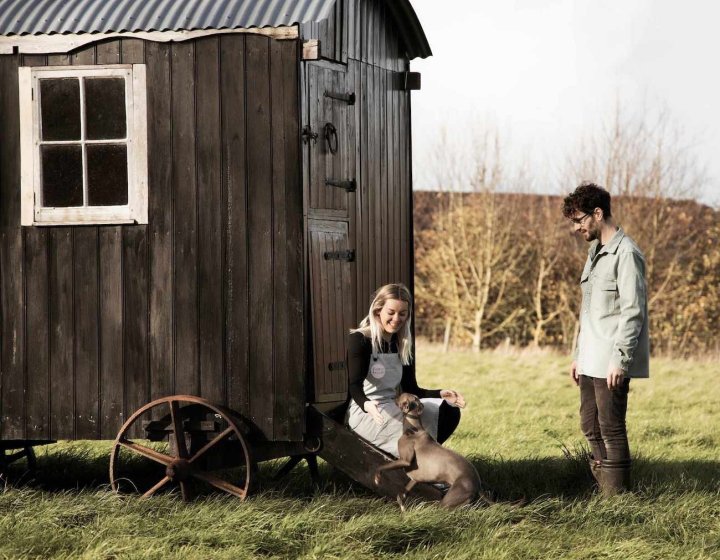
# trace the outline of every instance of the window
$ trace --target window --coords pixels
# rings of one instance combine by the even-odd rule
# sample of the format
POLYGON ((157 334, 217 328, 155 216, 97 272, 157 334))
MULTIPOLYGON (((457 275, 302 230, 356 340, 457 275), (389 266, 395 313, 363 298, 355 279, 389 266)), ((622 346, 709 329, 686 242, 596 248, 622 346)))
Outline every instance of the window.
POLYGON ((22 190, 22 225, 49 225, 147 223, 147 143, 145 65, 110 65, 105 66, 21 67, 19 71, 20 102, 22 190))

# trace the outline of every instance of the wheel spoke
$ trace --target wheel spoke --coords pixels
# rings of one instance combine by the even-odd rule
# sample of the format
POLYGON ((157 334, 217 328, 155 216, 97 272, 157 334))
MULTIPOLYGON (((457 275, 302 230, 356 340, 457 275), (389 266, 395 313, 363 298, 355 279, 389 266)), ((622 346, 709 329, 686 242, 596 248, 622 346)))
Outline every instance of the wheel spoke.
POLYGON ((240 498, 246 498, 246 490, 232 484, 207 472, 193 472, 193 476, 225 492, 240 498))
POLYGON ((172 462, 172 458, 164 454, 126 439, 119 440, 120 445, 157 462, 166 466, 172 462))
POLYGON ((214 438, 199 450, 189 461, 191 464, 195 461, 200 458, 206 453, 214 446, 227 437, 234 433, 234 429, 232 427, 228 427, 228 428, 214 438))
POLYGON ((178 482, 181 490, 181 494, 183 501, 188 502, 192 500, 192 493, 190 483, 185 481, 178 482))
MULTIPOLYGON (((188 501, 197 496, 197 482, 201 481, 216 490, 245 500, 250 491, 251 480, 255 473, 256 465, 251 456, 246 439, 240 430, 234 416, 228 415, 228 411, 202 398, 189 395, 176 395, 157 399, 138 409, 120 428, 110 456, 110 480, 113 490, 119 491, 120 482, 124 486, 129 483, 142 497, 150 497, 163 490, 178 487, 183 500, 188 501), (137 454, 164 468, 165 473, 158 474, 145 484, 136 484, 123 473, 132 463, 132 454, 137 454), (156 446, 141 439, 131 439, 128 434, 141 428, 141 421, 150 411, 153 418, 162 417, 162 422, 151 422, 152 426, 144 427, 169 440, 169 448, 156 446), (205 463, 211 455, 220 455, 225 453, 232 454, 231 466, 225 461, 205 463), (209 438, 205 430, 209 413, 219 420, 214 423, 216 427, 209 438)), ((9 454, 0 449, 0 467, 9 454)), ((35 457, 31 448, 27 456, 28 462, 35 457)), ((143 481, 144 474, 138 474, 138 480, 143 481)))
POLYGON ((164 486, 171 480, 166 475, 163 479, 143 494, 142 497, 145 498, 152 496, 156 492, 164 486))
POLYGON ((180 412, 178 401, 174 400, 169 402, 174 436, 178 458, 188 459, 188 454, 180 412))

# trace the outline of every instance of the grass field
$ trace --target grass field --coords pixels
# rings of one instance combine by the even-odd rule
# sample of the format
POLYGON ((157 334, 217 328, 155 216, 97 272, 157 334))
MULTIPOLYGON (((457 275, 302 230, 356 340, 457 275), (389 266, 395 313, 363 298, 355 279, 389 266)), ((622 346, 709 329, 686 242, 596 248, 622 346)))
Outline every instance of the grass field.
POLYGON ((492 506, 477 506, 448 513, 420 503, 401 515, 395 503, 386 502, 352 483, 328 465, 321 465, 324 487, 314 490, 304 469, 300 466, 279 486, 268 482, 274 465, 263 466, 261 491, 243 503, 220 495, 186 505, 172 494, 145 500, 112 494, 107 487, 108 442, 61 442, 38 452, 39 470, 31 481, 15 468, 0 496, 0 558, 229 558, 356 558, 364 560, 383 557, 475 559, 553 558, 608 559, 720 558, 720 397, 718 362, 653 360, 651 379, 632 382, 628 418, 631 445, 635 458, 635 492, 606 500, 594 495, 582 456, 584 449, 577 421, 578 396, 567 375, 567 358, 547 353, 440 353, 435 347, 419 346, 419 381, 423 386, 456 388, 469 400, 459 429, 448 445, 468 456, 500 501, 492 506), (525 506, 512 503, 523 498, 525 506))

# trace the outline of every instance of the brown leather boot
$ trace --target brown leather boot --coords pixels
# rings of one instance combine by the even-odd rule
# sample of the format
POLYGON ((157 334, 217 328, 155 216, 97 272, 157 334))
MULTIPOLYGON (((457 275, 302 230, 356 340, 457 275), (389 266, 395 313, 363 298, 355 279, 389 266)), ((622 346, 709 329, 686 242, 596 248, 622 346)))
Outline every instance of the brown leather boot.
POLYGON ((601 468, 601 474, 599 482, 601 491, 604 496, 613 496, 630 490, 631 480, 631 459, 624 460, 612 461, 607 459, 602 461, 601 468))

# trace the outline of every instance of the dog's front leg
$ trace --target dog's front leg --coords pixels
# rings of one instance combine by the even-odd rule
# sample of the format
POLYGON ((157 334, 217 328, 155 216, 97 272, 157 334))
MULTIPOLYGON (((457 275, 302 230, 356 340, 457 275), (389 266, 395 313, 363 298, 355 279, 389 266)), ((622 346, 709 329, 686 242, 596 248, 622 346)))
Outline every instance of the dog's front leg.
POLYGON ((406 508, 405 507, 405 502, 407 498, 408 493, 412 490, 417 483, 417 481, 411 479, 405 487, 404 491, 397 496, 397 501, 399 505, 402 512, 404 512, 406 508))
POLYGON ((408 461, 399 459, 383 465, 382 465, 375 470, 374 478, 373 478, 375 485, 379 485, 383 471, 392 470, 409 467, 412 464, 408 461))

